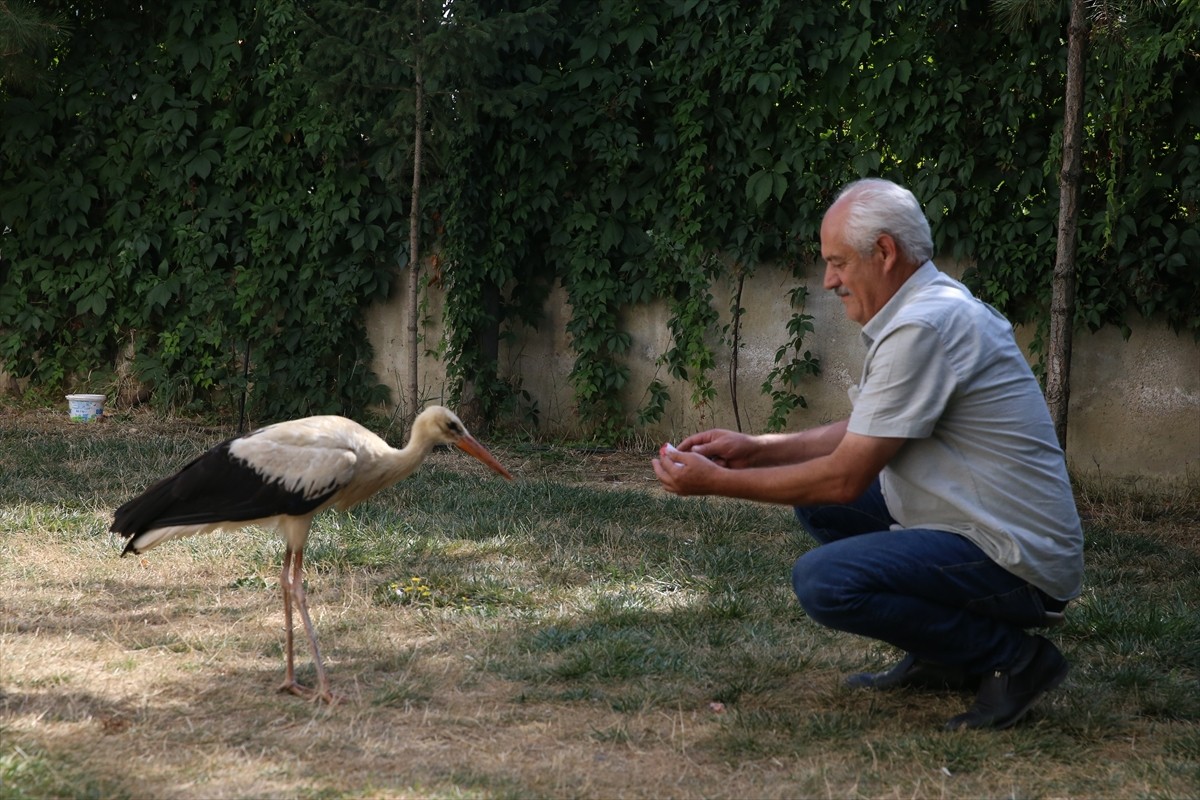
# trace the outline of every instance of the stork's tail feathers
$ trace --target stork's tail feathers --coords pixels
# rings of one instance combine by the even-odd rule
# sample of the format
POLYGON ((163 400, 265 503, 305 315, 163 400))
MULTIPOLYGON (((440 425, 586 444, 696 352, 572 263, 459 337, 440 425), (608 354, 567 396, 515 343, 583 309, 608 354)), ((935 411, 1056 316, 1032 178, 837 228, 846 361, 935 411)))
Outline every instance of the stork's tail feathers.
POLYGON ((130 553, 139 554, 169 540, 194 535, 216 529, 220 525, 190 525, 186 526, 173 526, 156 528, 137 534, 122 534, 130 537, 121 553, 122 557, 130 553))
POLYGON ((139 495, 116 509, 110 530, 129 539, 121 554, 140 553, 164 541, 214 529, 219 518, 214 516, 211 511, 195 509, 188 501, 195 492, 197 483, 202 483, 213 452, 228 451, 226 442, 192 461, 175 474, 156 482, 139 495))
POLYGON ((164 479, 153 485, 140 495, 120 506, 114 513, 114 519, 109 531, 122 535, 128 539, 122 552, 122 556, 130 553, 139 554, 169 539, 200 532, 204 526, 192 525, 164 525, 163 517, 167 515, 176 500, 175 489, 176 475, 164 479))
POLYGON ((140 495, 125 503, 116 509, 110 531, 129 538, 122 554, 139 553, 158 542, 146 541, 148 533, 157 520, 170 505, 172 498, 171 485, 175 476, 171 476, 153 485, 140 495))

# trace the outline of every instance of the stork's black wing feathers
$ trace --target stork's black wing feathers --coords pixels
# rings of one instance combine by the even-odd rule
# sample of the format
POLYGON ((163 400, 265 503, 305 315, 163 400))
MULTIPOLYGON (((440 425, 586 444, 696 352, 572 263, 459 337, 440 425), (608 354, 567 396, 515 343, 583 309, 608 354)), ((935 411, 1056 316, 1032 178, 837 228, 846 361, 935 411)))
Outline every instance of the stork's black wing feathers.
POLYGON ((231 455, 230 444, 236 440, 230 439, 214 447, 185 466, 177 473, 154 484, 138 496, 120 506, 115 512, 111 531, 130 537, 151 529, 173 526, 245 521, 280 515, 303 515, 316 509, 334 493, 337 487, 309 498, 285 488, 279 482, 266 479, 247 464, 231 455))

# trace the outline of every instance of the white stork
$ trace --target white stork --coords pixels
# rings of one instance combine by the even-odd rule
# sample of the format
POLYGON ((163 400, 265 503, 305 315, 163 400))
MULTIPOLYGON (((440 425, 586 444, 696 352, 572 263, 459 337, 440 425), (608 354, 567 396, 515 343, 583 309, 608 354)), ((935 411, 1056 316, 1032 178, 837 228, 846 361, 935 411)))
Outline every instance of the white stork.
POLYGON ((111 531, 130 538, 122 553, 141 553, 167 540, 223 529, 230 530, 250 525, 275 526, 286 541, 281 580, 286 626, 286 675, 280 690, 326 702, 334 702, 306 604, 303 582, 303 552, 314 516, 329 507, 347 509, 414 473, 436 444, 455 445, 510 480, 512 476, 467 430, 456 414, 441 406, 431 406, 418 414, 406 447, 397 450, 356 422, 339 416, 315 416, 271 425, 221 443, 115 510, 111 531), (294 673, 292 604, 300 613, 311 646, 318 684, 314 691, 297 683, 294 673))

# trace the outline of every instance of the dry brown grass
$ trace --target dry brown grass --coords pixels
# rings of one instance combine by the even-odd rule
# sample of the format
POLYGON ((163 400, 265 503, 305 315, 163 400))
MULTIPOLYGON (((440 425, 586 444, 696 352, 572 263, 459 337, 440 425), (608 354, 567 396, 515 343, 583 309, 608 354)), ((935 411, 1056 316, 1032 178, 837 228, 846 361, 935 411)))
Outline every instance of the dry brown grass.
MULTIPOLYGON (((939 724, 964 706, 963 696, 851 693, 840 686, 843 672, 892 657, 883 648, 811 627, 803 632, 806 651, 782 667, 754 652, 716 651, 727 663, 717 673, 736 676, 740 658, 764 674, 742 676, 749 688, 723 712, 711 706, 716 687, 701 680, 673 696, 617 709, 618 686, 602 699, 498 667, 534 623, 531 611, 494 615, 377 602, 377 587, 392 574, 377 568, 335 565, 308 573, 310 605, 340 704, 324 708, 274 691, 282 677, 282 608, 277 592, 278 553, 268 534, 248 530, 171 543, 140 558, 118 558, 119 547, 106 533, 112 487, 69 501, 71 480, 115 465, 96 463, 95 439, 156 434, 179 438, 181 451, 162 454, 168 463, 230 432, 149 417, 106 427, 64 429, 57 415, 0 420, 9 442, 58 439, 71 458, 42 475, 23 473, 21 497, 0 505, 0 753, 1 797, 262 798, 549 797, 553 798, 1042 797, 1186 797, 1199 793, 1198 738, 1167 718, 1131 718, 1122 708, 1097 707, 1085 669, 1026 726, 995 734, 945 735, 939 724)), ((521 480, 554 480, 623 491, 653 491, 646 455, 512 447, 495 451, 521 480)), ((572 615, 567 594, 532 587, 540 615, 572 615)), ((437 452, 431 466, 483 476, 462 459, 437 452)), ((1167 526, 1167 541, 1192 524, 1186 515, 1167 526)), ((313 677, 300 642, 301 679, 313 677)), ((0 470, 17 461, 0 454, 0 470)))
POLYGON ((48 547, 42 537, 12 537, 4 548, 3 709, 6 738, 62 755, 104 794, 189 798, 322 796, 473 796, 650 797, 714 795, 790 796, 795 773, 774 764, 727 765, 699 748, 721 722, 704 706, 632 715, 568 703, 521 702, 525 687, 477 668, 481 654, 464 641, 472 631, 421 612, 377 606, 352 573, 317 576, 309 581, 315 618, 342 703, 328 709, 273 692, 281 679, 280 604, 274 593, 227 588, 241 561, 231 554, 249 534, 228 534, 219 545, 159 552, 138 562, 117 559, 106 538, 48 547))

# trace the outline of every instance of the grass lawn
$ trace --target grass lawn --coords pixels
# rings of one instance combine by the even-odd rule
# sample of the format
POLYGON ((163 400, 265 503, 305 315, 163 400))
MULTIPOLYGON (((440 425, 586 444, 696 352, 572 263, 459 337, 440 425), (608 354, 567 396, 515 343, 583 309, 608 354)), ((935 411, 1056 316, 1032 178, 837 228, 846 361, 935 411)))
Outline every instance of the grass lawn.
MULTIPOLYGON (((1200 483, 1092 481, 1077 487, 1087 533, 1086 591, 1049 635, 1073 662, 1070 677, 1012 730, 947 734, 941 724, 971 703, 965 694, 851 691, 841 681, 851 671, 882 667, 898 657, 888 647, 818 627, 797 608, 789 583, 791 563, 809 544, 787 509, 721 500, 674 498, 658 490, 645 454, 486 442, 517 479, 509 484, 459 452, 437 451, 416 475, 351 512, 319 517, 306 554, 308 601, 339 704, 328 708, 275 692, 283 677, 283 610, 277 587, 283 544, 273 533, 250 529, 169 542, 140 557, 119 558, 121 543, 107 533, 112 509, 232 431, 141 414, 68 425, 64 414, 0 412, 0 798, 847 798, 1193 798, 1200 789, 1200 483)), ((314 678, 302 635, 296 651, 301 681, 314 678)))

